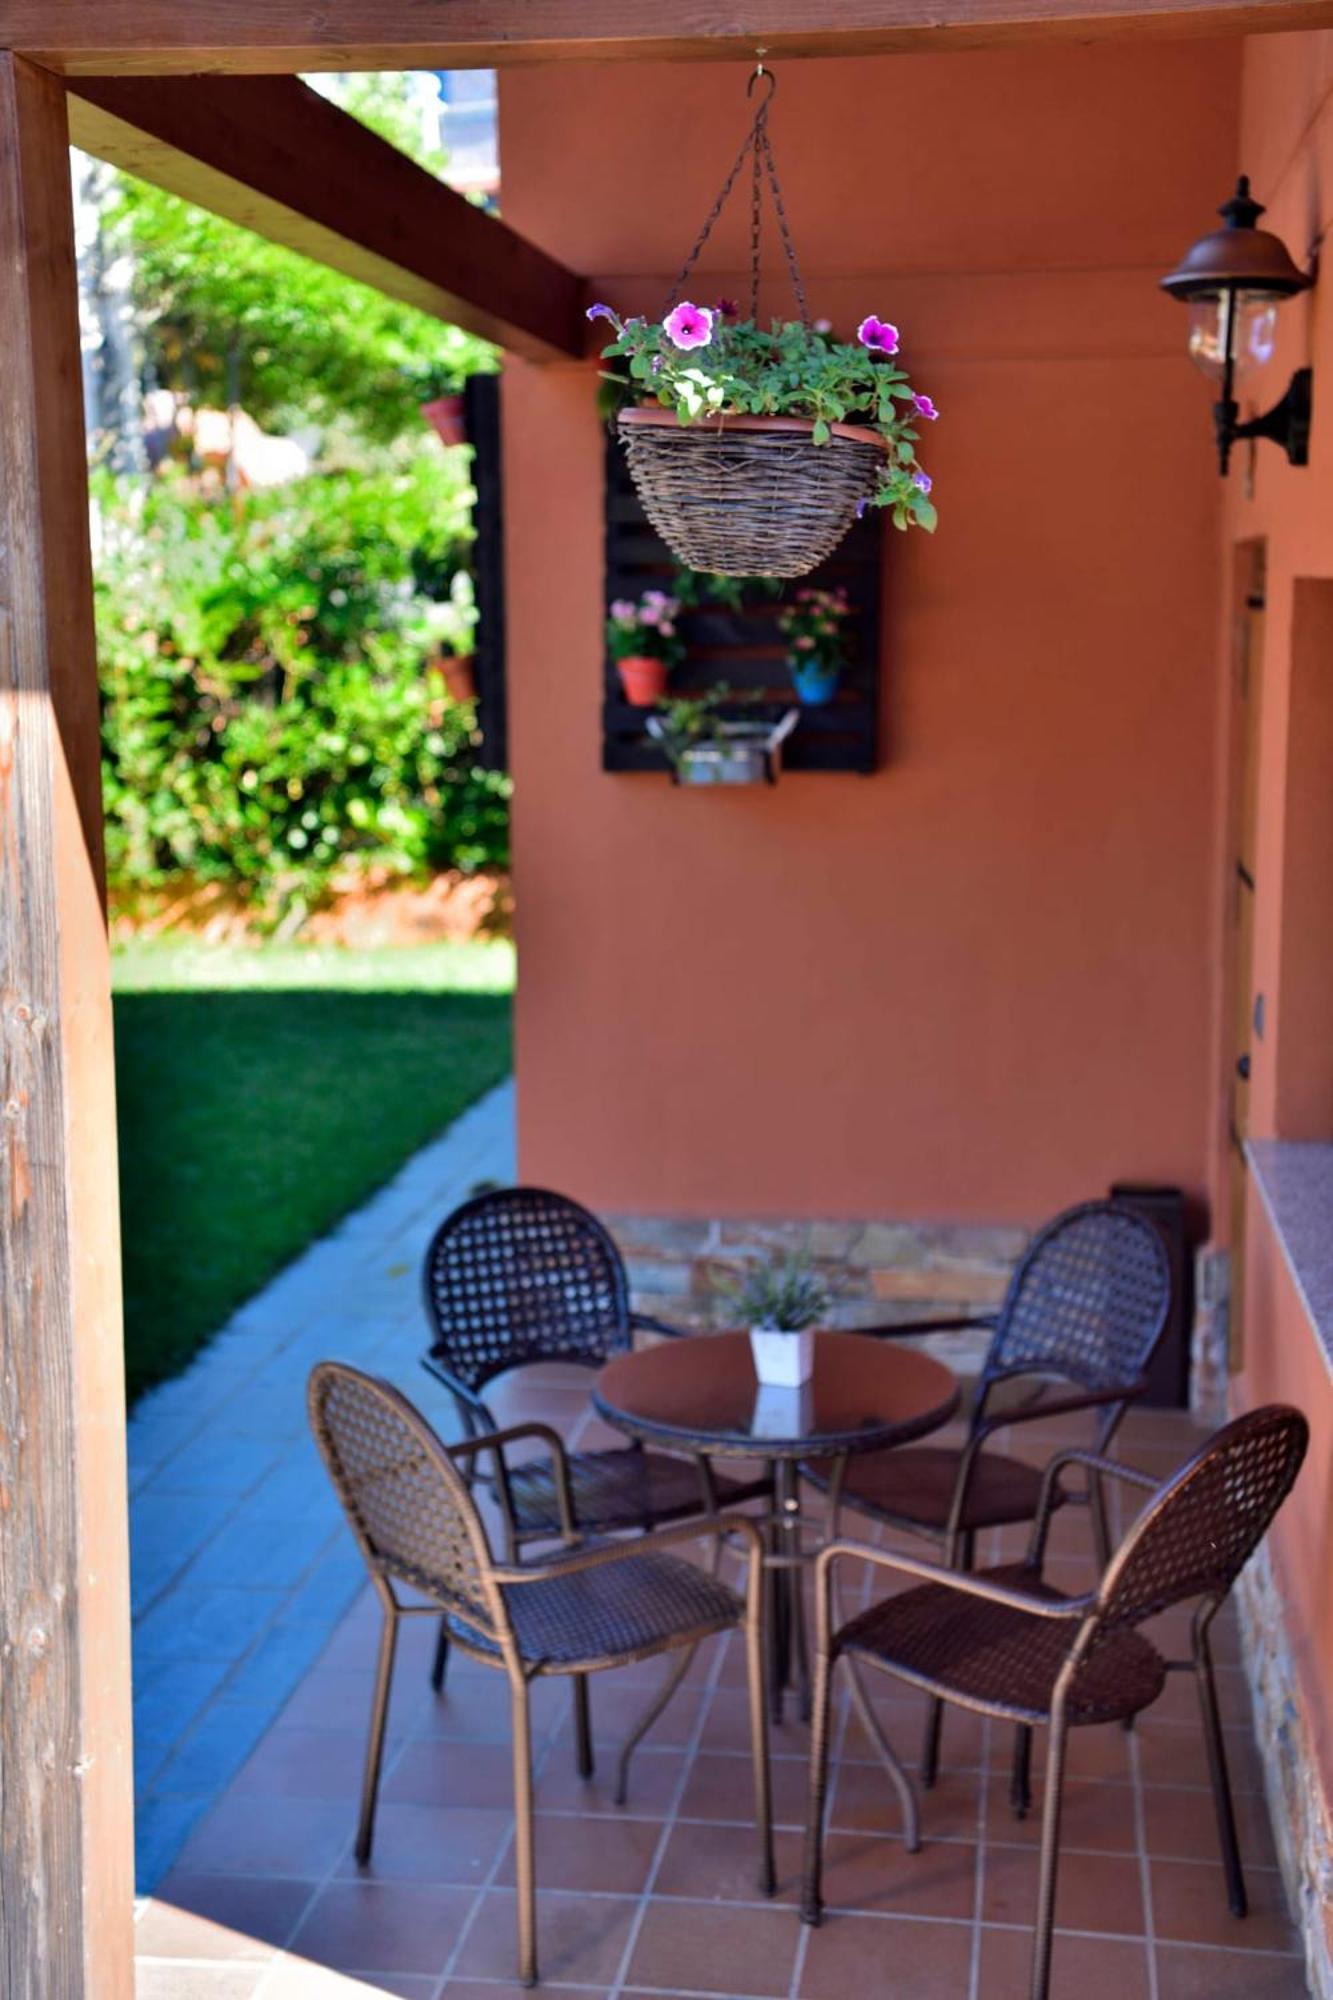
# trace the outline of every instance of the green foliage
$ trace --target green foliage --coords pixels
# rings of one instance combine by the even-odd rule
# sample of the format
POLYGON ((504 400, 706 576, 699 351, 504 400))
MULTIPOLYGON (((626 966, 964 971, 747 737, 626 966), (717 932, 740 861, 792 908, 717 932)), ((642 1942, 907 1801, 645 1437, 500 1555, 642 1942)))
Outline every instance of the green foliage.
POLYGON ((878 430, 888 446, 879 485, 868 504, 890 507, 896 527, 915 525, 934 531, 937 516, 915 456, 917 400, 906 374, 890 356, 897 343, 895 330, 891 348, 839 341, 800 322, 773 322, 767 331, 750 320, 735 320, 727 311, 681 305, 661 324, 634 318, 623 322, 608 307, 594 307, 591 314, 608 319, 616 333, 602 354, 627 369, 633 399, 673 409, 682 425, 721 415, 786 416, 812 420, 815 444, 830 443, 833 424, 846 421, 878 430))
POLYGON ((466 592, 441 609, 417 592, 416 572, 457 568, 464 551, 470 497, 460 455, 432 447, 397 455, 382 471, 314 476, 265 495, 208 502, 172 475, 142 486, 99 479, 97 593, 109 874, 116 890, 156 887, 177 875, 229 883, 265 913, 300 916, 355 859, 400 872, 504 865, 507 855, 507 780, 477 769, 471 711, 449 700, 426 655, 467 623, 466 592))
POLYGON ((797 1332, 817 1324, 827 1313, 831 1300, 830 1291, 803 1255, 790 1255, 773 1263, 752 1265, 741 1280, 721 1280, 718 1288, 735 1306, 739 1315, 747 1326, 797 1332))
MULTIPOLYGON (((281 432, 319 430, 343 435, 345 451, 362 442, 383 443, 421 428, 420 402, 460 390, 467 375, 496 367, 495 350, 474 337, 136 180, 124 177, 104 225, 134 260, 133 294, 147 358, 159 385, 183 391, 198 406, 222 407, 237 399, 265 429, 281 432)), ((379 76, 327 82, 323 87, 350 111, 434 171, 441 161, 424 153, 403 77, 379 76)))

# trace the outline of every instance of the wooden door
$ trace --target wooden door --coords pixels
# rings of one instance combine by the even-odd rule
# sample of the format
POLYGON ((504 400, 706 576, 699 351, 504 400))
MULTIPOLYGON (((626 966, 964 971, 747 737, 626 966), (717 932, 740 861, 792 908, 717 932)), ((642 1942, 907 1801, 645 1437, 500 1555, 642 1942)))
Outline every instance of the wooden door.
POLYGON ((1256 895, 1256 840, 1264 614, 1264 550, 1258 543, 1240 552, 1242 592, 1235 616, 1233 662, 1233 741, 1236 746, 1234 796, 1228 872, 1227 988, 1230 996, 1228 1025, 1229 1099, 1228 1133, 1231 1265, 1229 1340, 1229 1364, 1233 1373, 1243 1365, 1244 1335, 1245 1222, 1248 1174, 1244 1148, 1249 1128, 1250 1079, 1253 1041, 1262 1031, 1262 999, 1254 993, 1253 966, 1256 895))

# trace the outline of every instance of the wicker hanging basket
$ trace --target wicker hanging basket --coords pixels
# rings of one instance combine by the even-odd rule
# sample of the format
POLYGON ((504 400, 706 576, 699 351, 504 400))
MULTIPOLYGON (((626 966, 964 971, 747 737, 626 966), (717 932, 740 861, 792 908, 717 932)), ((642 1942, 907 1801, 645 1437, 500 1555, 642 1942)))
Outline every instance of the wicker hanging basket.
POLYGON ((630 474, 651 523, 681 563, 700 572, 748 576, 799 577, 817 567, 843 539, 861 504, 876 488, 887 447, 881 435, 867 428, 837 424, 828 443, 812 443, 813 422, 796 418, 740 416, 712 418, 684 426, 667 410, 627 409, 616 420, 630 474))

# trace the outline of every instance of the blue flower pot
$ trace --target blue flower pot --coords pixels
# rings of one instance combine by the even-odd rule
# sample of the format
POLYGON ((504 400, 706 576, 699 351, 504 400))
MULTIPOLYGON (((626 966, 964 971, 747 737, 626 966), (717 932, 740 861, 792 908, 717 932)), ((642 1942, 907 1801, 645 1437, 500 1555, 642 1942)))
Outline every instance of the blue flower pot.
POLYGON ((827 666, 817 661, 791 661, 788 665, 799 702, 803 705, 821 705, 830 701, 837 689, 840 679, 840 667, 827 666))

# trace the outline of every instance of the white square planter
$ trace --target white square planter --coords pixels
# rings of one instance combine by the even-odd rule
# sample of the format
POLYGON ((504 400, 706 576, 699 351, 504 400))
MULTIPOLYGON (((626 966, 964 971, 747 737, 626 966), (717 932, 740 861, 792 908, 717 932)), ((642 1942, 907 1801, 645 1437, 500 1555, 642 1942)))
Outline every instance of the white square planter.
POLYGON ((816 1337, 813 1328, 795 1332, 751 1327, 750 1332, 751 1351, 759 1384, 781 1387, 797 1387, 808 1380, 813 1371, 816 1337))

